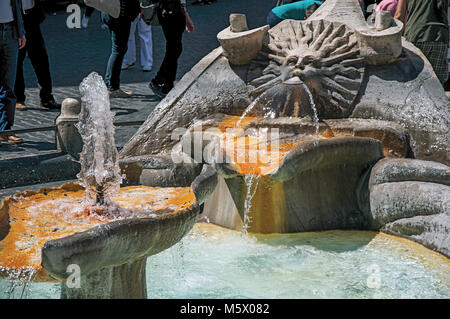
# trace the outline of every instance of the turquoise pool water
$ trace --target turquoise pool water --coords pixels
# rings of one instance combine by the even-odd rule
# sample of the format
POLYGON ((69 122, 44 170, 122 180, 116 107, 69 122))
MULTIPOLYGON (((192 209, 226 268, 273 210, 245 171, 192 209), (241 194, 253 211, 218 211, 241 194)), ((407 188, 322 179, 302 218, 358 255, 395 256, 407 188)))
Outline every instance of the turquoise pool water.
MULTIPOLYGON (((148 294, 149 298, 450 298, 450 263, 448 259, 409 241, 371 232, 351 231, 335 231, 312 233, 242 237, 241 233, 206 224, 198 224, 182 242, 163 252, 148 259, 147 272, 148 294)), ((0 280, 0 298, 59 298, 60 289, 58 284, 48 283, 33 283, 26 287, 15 287, 11 293, 11 283, 6 280, 0 280)))

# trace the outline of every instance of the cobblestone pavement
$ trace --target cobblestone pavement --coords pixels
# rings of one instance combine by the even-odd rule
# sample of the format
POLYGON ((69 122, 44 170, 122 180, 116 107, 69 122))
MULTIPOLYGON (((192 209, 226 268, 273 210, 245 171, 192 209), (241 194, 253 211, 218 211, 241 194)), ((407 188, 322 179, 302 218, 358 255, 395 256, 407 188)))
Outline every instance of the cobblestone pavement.
MULTIPOLYGON (((87 29, 69 29, 65 24, 70 13, 61 12, 48 16, 41 26, 49 56, 55 97, 59 102, 68 97, 79 98, 78 86, 84 77, 94 71, 103 76, 110 51, 110 38, 108 32, 101 28, 99 12, 95 12, 91 18, 87 29)), ((249 27, 254 28, 265 24, 266 15, 277 0, 219 0, 215 3, 207 6, 187 6, 196 28, 192 34, 185 33, 183 39, 183 52, 180 58, 177 79, 181 78, 189 70, 202 58, 219 45, 216 37, 217 33, 229 26, 229 13, 246 13, 249 27)), ((154 63, 152 72, 142 72, 139 62, 139 57, 135 67, 122 72, 121 77, 122 88, 131 90, 136 94, 130 99, 115 99, 111 101, 111 110, 116 113, 115 121, 142 121, 146 119, 157 104, 159 100, 148 87, 148 83, 155 74, 163 58, 165 50, 165 41, 160 27, 153 27, 153 51, 154 63)), ((26 91, 28 111, 16 111, 14 129, 20 129, 52 126, 59 114, 59 110, 48 110, 40 107, 37 81, 30 63, 26 58, 24 69, 27 87, 26 91)), ((0 148, 0 160, 50 152, 55 150, 55 132, 36 132, 18 135, 24 138, 25 143, 20 145, 9 145, 3 144, 0 148)), ((116 128, 116 142, 119 147, 124 145, 139 127, 137 126, 116 128)))

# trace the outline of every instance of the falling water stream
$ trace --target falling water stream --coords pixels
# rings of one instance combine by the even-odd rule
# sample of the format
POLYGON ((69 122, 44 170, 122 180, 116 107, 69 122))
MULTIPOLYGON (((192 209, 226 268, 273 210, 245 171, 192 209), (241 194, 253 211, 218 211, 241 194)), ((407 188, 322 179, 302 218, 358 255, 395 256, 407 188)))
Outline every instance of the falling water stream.
MULTIPOLYGON (((251 218, 249 215, 252 204, 251 202, 257 190, 258 184, 260 180, 261 176, 259 175, 245 175, 244 179, 246 186, 247 191, 245 200, 244 205, 244 214, 242 232, 242 237, 247 237, 247 231, 251 218)), ((312 120, 315 128, 315 136, 319 136, 319 121, 317 109, 313 96, 309 88, 304 82, 297 78, 297 80, 307 93, 310 103, 311 108, 313 112, 312 120)), ((234 128, 239 128, 243 120, 254 108, 258 103, 259 96, 247 107, 237 122, 234 128)), ((264 109, 263 119, 276 117, 274 111, 269 108, 264 109)))
POLYGON ((254 196, 256 193, 261 176, 260 175, 256 175, 250 174, 252 175, 245 175, 244 178, 245 183, 247 188, 245 201, 244 202, 244 216, 243 221, 242 232, 241 233, 243 238, 247 238, 248 233, 247 230, 249 226, 249 224, 251 220, 250 214, 250 210, 252 205, 252 200, 254 196))
POLYGON ((311 92, 307 85, 303 82, 301 82, 301 84, 305 89, 308 94, 308 95, 310 102, 311 107, 313 111, 313 121, 315 129, 315 135, 317 136, 319 133, 319 120, 317 110, 312 93, 311 92))

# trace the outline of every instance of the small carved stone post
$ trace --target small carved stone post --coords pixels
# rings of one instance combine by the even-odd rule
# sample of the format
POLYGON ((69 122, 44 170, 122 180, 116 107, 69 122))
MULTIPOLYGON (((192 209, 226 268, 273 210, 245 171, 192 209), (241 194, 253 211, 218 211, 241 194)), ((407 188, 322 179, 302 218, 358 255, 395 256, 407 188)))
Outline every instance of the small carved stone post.
POLYGON ((377 31, 382 31, 387 29, 391 27, 394 21, 389 11, 377 11, 375 21, 375 27, 377 31))
POLYGON ((80 113, 81 107, 80 103, 78 100, 71 98, 66 98, 62 103, 61 112, 60 116, 56 120, 56 124, 57 128, 56 137, 57 150, 61 151, 66 152, 76 159, 79 159, 79 153, 81 152, 83 144, 82 140, 77 128, 75 126, 78 122, 78 114, 80 113))
POLYGON ((270 27, 267 25, 256 29, 248 30, 247 22, 245 14, 230 14, 230 26, 220 32, 217 36, 217 38, 223 50, 223 53, 230 63, 236 65, 243 65, 248 64, 257 56, 261 49, 263 44, 263 40, 267 33, 270 27))
POLYGON ((231 32, 243 32, 248 30, 246 15, 244 14, 231 14, 229 18, 230 20, 230 28, 231 32))

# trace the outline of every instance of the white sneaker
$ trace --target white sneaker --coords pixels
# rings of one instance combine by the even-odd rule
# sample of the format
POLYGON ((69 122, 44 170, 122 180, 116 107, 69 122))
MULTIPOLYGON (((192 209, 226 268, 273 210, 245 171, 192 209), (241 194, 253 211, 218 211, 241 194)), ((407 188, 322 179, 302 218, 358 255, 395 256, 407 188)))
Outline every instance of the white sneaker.
POLYGON ((148 66, 150 67, 142 67, 142 71, 145 72, 150 72, 152 70, 152 66, 148 66))
POLYGON ((82 20, 81 24, 83 28, 87 28, 88 27, 89 17, 86 17, 84 14, 82 20))

